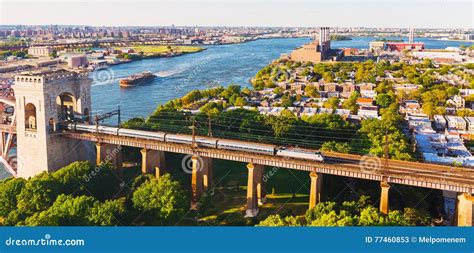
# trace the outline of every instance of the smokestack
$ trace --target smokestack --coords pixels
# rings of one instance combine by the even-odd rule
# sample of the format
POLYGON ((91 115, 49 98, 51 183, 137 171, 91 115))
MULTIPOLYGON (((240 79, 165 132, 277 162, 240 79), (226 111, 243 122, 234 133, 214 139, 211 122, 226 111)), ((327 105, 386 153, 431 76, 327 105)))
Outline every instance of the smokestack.
POLYGON ((323 43, 323 35, 324 37, 323 27, 320 27, 319 30, 319 46, 321 47, 323 43))
POLYGON ((322 41, 324 44, 326 37, 324 36, 326 36, 325 32, 325 28, 323 26, 321 31, 322 33, 322 41))
POLYGON ((414 28, 411 28, 409 32, 409 43, 414 43, 414 28))

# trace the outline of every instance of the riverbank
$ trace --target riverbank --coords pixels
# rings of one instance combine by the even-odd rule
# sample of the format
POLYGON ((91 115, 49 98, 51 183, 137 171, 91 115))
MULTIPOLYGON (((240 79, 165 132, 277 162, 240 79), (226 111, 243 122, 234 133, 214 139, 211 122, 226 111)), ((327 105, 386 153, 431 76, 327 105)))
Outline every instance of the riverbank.
POLYGON ((193 53, 197 53, 206 50, 206 48, 194 46, 181 46, 149 45, 143 45, 141 46, 123 47, 119 48, 115 48, 115 50, 123 52, 119 56, 121 61, 109 65, 115 65, 119 64, 128 63, 139 60, 159 58, 168 57, 175 57, 193 53))

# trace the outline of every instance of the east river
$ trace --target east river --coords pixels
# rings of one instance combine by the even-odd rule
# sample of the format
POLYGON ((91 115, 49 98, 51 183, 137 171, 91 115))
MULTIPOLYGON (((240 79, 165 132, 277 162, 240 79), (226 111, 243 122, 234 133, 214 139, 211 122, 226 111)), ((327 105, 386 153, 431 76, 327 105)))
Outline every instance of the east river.
MULTIPOLYGON (((93 113, 102 113, 114 110, 120 106, 123 120, 141 115, 145 117, 155 110, 158 105, 163 104, 172 99, 180 97, 195 89, 204 89, 219 85, 238 84, 244 86, 250 86, 249 81, 259 70, 284 53, 289 53, 295 48, 303 44, 310 42, 310 38, 292 38, 288 39, 266 39, 241 44, 208 46, 205 51, 176 57, 147 59, 113 66, 104 70, 90 73, 93 81, 92 94, 93 113), (150 83, 127 89, 120 89, 118 84, 119 79, 144 71, 150 71, 159 76, 150 83)), ((368 48, 370 41, 375 39, 371 37, 356 37, 348 41, 332 41, 332 48, 352 47, 357 48, 368 48)), ((449 46, 472 45, 471 43, 430 39, 417 39, 416 41, 424 42, 427 49, 444 48, 449 46)), ((4 169, 0 167, 0 179, 10 176, 4 169)))
MULTIPOLYGON (((284 53, 289 53, 295 48, 303 44, 310 42, 310 38, 291 38, 289 39, 266 39, 241 44, 208 46, 205 51, 176 57, 149 59, 113 66, 108 69, 92 73, 91 77, 95 80, 92 89, 93 113, 102 113, 116 109, 120 106, 123 119, 139 116, 147 116, 159 105, 172 99, 180 97, 195 89, 204 89, 219 85, 238 84, 244 86, 250 86, 249 81, 259 70, 284 53), (150 71, 158 76, 155 81, 129 89, 120 89, 118 85, 119 79, 142 71, 150 71)), ((332 41, 332 48, 350 47, 359 48, 368 48, 370 41, 375 39, 372 37, 356 37, 348 41, 332 41)), ((434 40, 432 39, 419 39, 415 41, 424 42, 427 49, 440 48, 445 48, 449 46, 458 46, 464 42, 434 40)))

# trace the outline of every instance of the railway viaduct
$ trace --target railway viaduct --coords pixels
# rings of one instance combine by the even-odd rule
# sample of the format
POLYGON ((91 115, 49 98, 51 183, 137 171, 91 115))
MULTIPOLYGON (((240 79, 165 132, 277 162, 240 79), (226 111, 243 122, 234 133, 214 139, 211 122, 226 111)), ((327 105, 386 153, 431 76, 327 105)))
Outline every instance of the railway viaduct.
POLYGON ((456 224, 460 226, 472 226, 474 218, 474 170, 449 166, 391 160, 387 160, 383 166, 366 168, 360 164, 365 158, 361 156, 335 153, 325 153, 326 162, 322 163, 299 159, 287 158, 248 152, 198 147, 192 145, 171 143, 141 138, 135 138, 113 135, 75 131, 59 132, 57 122, 70 121, 79 121, 90 124, 91 100, 90 94, 91 80, 84 74, 62 70, 22 74, 15 77, 14 97, 0 97, 0 103, 6 107, 14 107, 14 113, 2 117, 3 121, 0 125, 2 140, 0 161, 14 176, 27 178, 44 171, 54 171, 74 161, 87 160, 99 163, 107 161, 120 168, 122 164, 122 146, 141 148, 143 173, 153 173, 158 177, 166 170, 165 153, 170 152, 192 155, 192 189, 191 208, 198 209, 198 201, 202 193, 212 188, 212 159, 222 159, 242 162, 246 163, 248 172, 246 216, 251 217, 257 215, 259 206, 265 203, 265 194, 263 190, 265 166, 270 166, 307 171, 311 180, 309 208, 314 207, 320 200, 323 175, 328 174, 376 181, 380 182, 381 191, 380 200, 380 211, 387 214, 389 210, 389 192, 391 184, 399 184, 457 192, 456 224), (15 158, 10 151, 16 141, 17 145, 17 154, 15 158))

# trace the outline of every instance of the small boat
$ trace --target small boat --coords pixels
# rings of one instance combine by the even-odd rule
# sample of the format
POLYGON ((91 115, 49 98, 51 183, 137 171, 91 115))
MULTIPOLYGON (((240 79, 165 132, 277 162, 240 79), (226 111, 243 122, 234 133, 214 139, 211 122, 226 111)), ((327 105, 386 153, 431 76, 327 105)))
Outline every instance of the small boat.
POLYGON ((121 79, 119 83, 120 85, 120 87, 125 88, 137 86, 150 81, 158 77, 150 72, 147 71, 142 73, 132 75, 124 79, 121 79))

